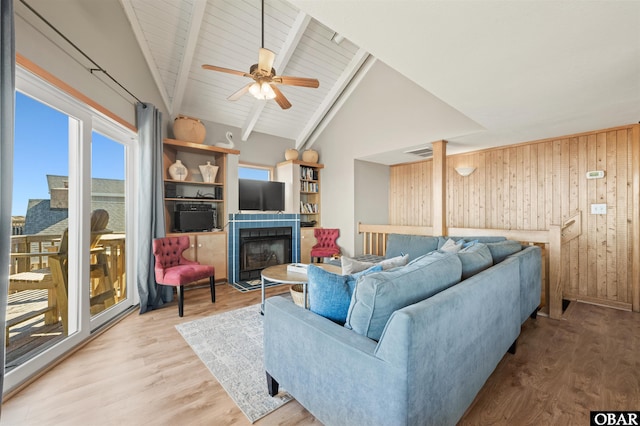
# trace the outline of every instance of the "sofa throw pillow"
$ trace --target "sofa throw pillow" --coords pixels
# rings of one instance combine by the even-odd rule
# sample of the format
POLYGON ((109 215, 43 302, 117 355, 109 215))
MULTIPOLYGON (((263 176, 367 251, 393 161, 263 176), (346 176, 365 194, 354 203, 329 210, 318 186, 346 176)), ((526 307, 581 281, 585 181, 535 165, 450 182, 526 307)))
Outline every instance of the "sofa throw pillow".
POLYGON ((463 247, 464 240, 462 240, 462 239, 457 242, 452 239, 448 239, 442 246, 439 250, 444 251, 442 252, 456 253, 460 251, 463 247))
POLYGON ((462 265, 462 281, 492 266, 493 264, 493 259, 489 248, 484 243, 475 243, 475 244, 461 250, 457 254, 461 261, 462 265))
POLYGON ((388 234, 385 256, 387 259, 408 254, 409 256, 409 261, 413 260, 438 248, 438 237, 414 235, 388 234))
POLYGON ((383 270, 393 269, 392 268, 404 266, 408 263, 409 256, 410 255, 406 254, 405 255, 393 257, 393 258, 383 260, 383 261, 379 262, 379 265, 381 265, 383 270))
POLYGON ((342 255, 341 260, 341 269, 342 275, 347 275, 358 272, 363 271, 377 264, 372 262, 361 261, 351 258, 342 255))
POLYGON ((314 265, 309 265, 307 271, 309 299, 309 307, 311 311, 342 325, 345 323, 352 295, 357 279, 361 276, 374 272, 381 271, 383 267, 376 265, 358 273, 347 275, 341 275, 332 273, 314 265))
POLYGON ((464 248, 468 248, 474 245, 480 241, 477 239, 475 239, 470 241, 462 240, 463 242, 462 247, 464 248))
POLYGON ((379 339, 390 316, 397 310, 425 299, 459 282, 461 275, 461 262, 457 255, 452 253, 443 253, 435 251, 409 263, 406 267, 368 274, 358 281, 349 306, 345 327, 350 329, 357 333, 375 340, 379 339))
POLYGON ((494 265, 503 261, 507 257, 512 254, 519 252, 522 248, 520 243, 516 241, 510 240, 499 241, 501 242, 486 243, 486 244, 490 251, 492 256, 494 265))
POLYGON ((377 264, 381 265, 383 270, 391 269, 392 268, 406 265, 408 261, 408 254, 403 256, 399 256, 389 259, 385 259, 377 263, 362 261, 342 256, 341 259, 341 269, 342 275, 347 275, 362 271, 371 267, 377 264))

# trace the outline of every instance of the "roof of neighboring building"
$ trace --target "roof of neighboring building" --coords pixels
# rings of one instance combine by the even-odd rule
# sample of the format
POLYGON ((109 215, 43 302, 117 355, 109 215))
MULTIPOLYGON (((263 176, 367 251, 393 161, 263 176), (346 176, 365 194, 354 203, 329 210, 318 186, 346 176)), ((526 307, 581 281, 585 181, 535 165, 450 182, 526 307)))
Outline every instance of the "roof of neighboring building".
POLYGON ((50 200, 38 199, 31 199, 28 203, 27 212, 25 219, 24 234, 29 235, 42 234, 46 235, 61 234, 66 227, 66 222, 68 215, 68 209, 52 209, 50 206, 50 200), (62 221, 65 222, 64 227, 59 231, 56 229, 49 229, 54 225, 62 221))
MULTIPOLYGON (((93 178, 92 183, 92 193, 91 210, 104 209, 109 213, 109 220, 107 228, 115 232, 125 233, 125 211, 124 180, 93 178)), ((50 200, 40 199, 31 199, 28 204, 25 220, 24 234, 31 235, 61 235, 68 226, 68 209, 51 208, 50 200)), ((48 189, 65 188, 68 181, 68 176, 47 175, 48 189)))

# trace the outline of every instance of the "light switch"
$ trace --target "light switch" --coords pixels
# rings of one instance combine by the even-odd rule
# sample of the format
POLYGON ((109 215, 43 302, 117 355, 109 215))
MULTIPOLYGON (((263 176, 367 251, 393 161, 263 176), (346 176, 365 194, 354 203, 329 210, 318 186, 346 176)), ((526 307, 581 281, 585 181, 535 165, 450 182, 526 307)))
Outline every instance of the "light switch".
POLYGON ((595 214, 606 215, 607 213, 607 204, 591 204, 591 214, 595 214))

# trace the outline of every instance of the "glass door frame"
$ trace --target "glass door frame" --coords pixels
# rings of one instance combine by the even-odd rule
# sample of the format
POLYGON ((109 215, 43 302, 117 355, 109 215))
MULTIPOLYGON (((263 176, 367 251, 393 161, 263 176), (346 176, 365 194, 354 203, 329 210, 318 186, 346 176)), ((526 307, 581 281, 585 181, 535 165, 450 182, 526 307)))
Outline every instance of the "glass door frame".
MULTIPOLYGON (((69 265, 68 278, 69 283, 89 282, 90 257, 89 253, 90 233, 91 185, 91 133, 95 130, 125 145, 126 161, 125 172, 126 250, 126 277, 136 278, 136 264, 133 258, 136 244, 137 204, 135 194, 138 188, 135 167, 138 157, 137 134, 119 125, 82 102, 21 67, 16 65, 16 90, 69 116, 69 187, 78 189, 69 191, 69 223, 74 225, 69 227, 69 265)), ((127 283, 127 297, 120 303, 91 318, 89 303, 89 285, 68 285, 68 335, 64 339, 39 353, 29 360, 5 374, 3 393, 11 392, 87 340, 94 330, 138 303, 137 286, 127 283)))

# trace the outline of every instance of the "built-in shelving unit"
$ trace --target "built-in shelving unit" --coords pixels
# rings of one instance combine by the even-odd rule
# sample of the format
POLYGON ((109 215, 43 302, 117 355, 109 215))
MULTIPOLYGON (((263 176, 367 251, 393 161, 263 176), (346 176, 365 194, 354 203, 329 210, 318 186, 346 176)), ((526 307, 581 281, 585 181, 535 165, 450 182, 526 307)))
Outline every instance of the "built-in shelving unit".
POLYGON ((300 213, 301 217, 301 224, 311 226, 320 226, 321 208, 321 185, 320 172, 324 165, 316 163, 310 163, 298 160, 290 160, 277 164, 277 174, 278 180, 287 184, 285 190, 285 211, 289 213, 300 213))
POLYGON ((217 147, 172 139, 165 139, 163 148, 164 181, 165 195, 166 231, 170 233, 175 231, 174 213, 177 209, 179 204, 208 204, 214 206, 216 213, 216 228, 223 228, 226 212, 226 182, 227 154, 239 154, 238 150, 217 147), (188 171, 187 177, 183 180, 172 179, 168 171, 170 166, 178 160, 181 161, 188 171), (214 182, 205 182, 198 166, 207 164, 207 162, 219 168, 214 182))
POLYGON ((216 269, 216 280, 226 279, 227 271, 227 236, 224 227, 227 210, 226 202, 227 198, 226 178, 227 174, 227 155, 238 155, 241 151, 172 139, 164 139, 163 149, 164 193, 165 216, 166 220, 165 227, 167 234, 176 233, 175 212, 186 205, 193 206, 212 206, 215 210, 215 220, 211 229, 194 232, 187 232, 191 242, 191 248, 184 252, 185 257, 207 264, 213 265, 216 269), (185 180, 172 179, 168 170, 179 159, 188 171, 185 180), (208 163, 219 168, 213 182, 206 182, 199 167, 208 163))

